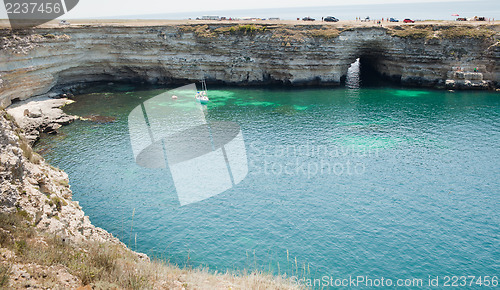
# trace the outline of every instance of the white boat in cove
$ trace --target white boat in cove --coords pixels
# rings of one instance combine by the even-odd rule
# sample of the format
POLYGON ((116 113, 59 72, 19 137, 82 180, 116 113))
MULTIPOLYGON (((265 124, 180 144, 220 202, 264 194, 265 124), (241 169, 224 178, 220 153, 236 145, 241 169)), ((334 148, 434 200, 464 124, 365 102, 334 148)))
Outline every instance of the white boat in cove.
POLYGON ((201 83, 202 89, 202 90, 197 92, 196 97, 195 97, 197 101, 198 101, 202 104, 206 104, 210 101, 207 95, 207 89, 205 80, 203 79, 201 83))

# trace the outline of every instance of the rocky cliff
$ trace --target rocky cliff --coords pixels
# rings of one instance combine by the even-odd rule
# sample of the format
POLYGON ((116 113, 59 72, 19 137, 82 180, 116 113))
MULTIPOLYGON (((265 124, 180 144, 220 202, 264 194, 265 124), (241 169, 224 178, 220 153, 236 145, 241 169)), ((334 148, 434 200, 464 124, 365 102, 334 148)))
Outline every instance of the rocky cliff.
POLYGON ((489 88, 499 86, 500 74, 498 67, 500 56, 499 26, 447 26, 433 25, 349 28, 329 25, 264 25, 256 24, 240 25, 215 23, 217 24, 151 26, 85 26, 35 29, 15 32, 5 29, 0 31, 0 106, 7 106, 15 99, 23 99, 51 92, 60 94, 62 89, 84 83, 99 81, 134 81, 152 83, 164 83, 197 81, 204 77, 209 81, 233 84, 259 84, 278 83, 294 85, 313 84, 338 85, 346 75, 348 67, 358 58, 378 72, 404 84, 445 88, 489 88))
POLYGON ((12 117, 2 110, 0 116, 0 212, 16 212, 31 221, 33 225, 42 231, 56 234, 68 240, 77 242, 84 240, 111 241, 119 243, 112 235, 101 229, 93 226, 78 204, 71 199, 72 194, 70 188, 67 174, 62 171, 47 164, 42 157, 32 151, 20 128, 16 125, 12 117))

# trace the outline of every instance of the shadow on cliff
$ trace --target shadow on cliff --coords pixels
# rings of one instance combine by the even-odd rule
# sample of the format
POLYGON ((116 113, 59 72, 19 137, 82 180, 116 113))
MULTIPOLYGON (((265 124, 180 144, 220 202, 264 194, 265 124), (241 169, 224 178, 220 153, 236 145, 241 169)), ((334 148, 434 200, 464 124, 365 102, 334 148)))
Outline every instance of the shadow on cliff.
POLYGON ((397 87, 401 86, 401 79, 396 77, 390 78, 384 75, 378 71, 376 67, 377 63, 375 59, 364 57, 360 57, 353 62, 347 72, 347 74, 342 80, 342 84, 346 87, 352 89, 366 88, 379 87, 397 87))

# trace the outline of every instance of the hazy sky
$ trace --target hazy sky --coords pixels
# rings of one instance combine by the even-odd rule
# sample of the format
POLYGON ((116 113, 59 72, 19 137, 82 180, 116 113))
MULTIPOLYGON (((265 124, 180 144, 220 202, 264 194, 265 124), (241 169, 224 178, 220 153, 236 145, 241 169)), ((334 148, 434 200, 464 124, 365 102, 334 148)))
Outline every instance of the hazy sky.
MULTIPOLYGON (((230 0, 184 0, 170 1, 148 0, 80 0, 78 5, 75 8, 62 18, 86 18, 110 16, 150 14, 198 11, 227 10, 292 7, 330 6, 339 5, 373 4, 390 3, 433 2, 438 2, 431 0, 415 0, 411 1, 397 0, 296 0, 277 0, 273 1, 265 0, 240 1, 230 0)), ((0 18, 7 19, 4 5, 0 5, 0 18)), ((458 0, 438 0, 441 2, 455 2, 458 0)))

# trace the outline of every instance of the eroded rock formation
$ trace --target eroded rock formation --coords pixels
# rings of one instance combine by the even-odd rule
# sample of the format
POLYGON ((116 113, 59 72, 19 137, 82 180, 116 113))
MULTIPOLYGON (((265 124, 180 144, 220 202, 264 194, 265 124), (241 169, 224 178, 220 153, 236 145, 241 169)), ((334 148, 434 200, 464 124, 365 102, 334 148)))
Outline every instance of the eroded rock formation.
POLYGON ((93 226, 76 201, 72 201, 72 197, 67 174, 62 171, 47 164, 41 156, 33 152, 28 142, 22 135, 21 129, 15 123, 12 116, 1 110, 0 117, 0 212, 16 212, 24 216, 43 232, 54 233, 70 241, 90 240, 120 242, 116 238, 102 229, 93 226))
POLYGON ((349 65, 359 58, 380 73, 404 84, 448 88, 490 88, 499 85, 500 77, 498 66, 500 55, 497 26, 473 27, 465 26, 451 27, 427 25, 389 28, 375 27, 341 28, 319 25, 245 25, 198 25, 144 26, 86 26, 36 29, 13 33, 8 30, 1 30, 0 48, 0 106, 7 106, 13 100, 49 93, 60 94, 61 89, 96 81, 134 81, 152 83, 164 83, 197 81, 204 77, 209 81, 233 84, 256 84, 279 83, 295 85, 308 84, 338 85, 346 74, 349 65))

